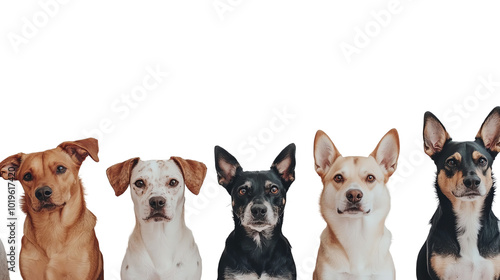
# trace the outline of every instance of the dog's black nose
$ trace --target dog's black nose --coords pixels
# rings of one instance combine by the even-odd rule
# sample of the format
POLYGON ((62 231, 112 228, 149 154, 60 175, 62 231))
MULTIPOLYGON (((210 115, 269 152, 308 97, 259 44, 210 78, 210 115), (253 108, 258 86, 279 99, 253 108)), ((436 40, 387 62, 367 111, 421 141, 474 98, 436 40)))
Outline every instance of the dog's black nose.
POLYGON ((40 201, 46 201, 52 194, 52 190, 50 187, 46 186, 39 188, 35 191, 35 194, 36 198, 40 201))
POLYGON ((261 219, 262 218, 266 215, 267 211, 267 207, 265 205, 261 204, 254 204, 253 206, 252 204, 251 210, 252 216, 257 219, 261 219))
POLYGON ((161 197, 151 197, 149 201, 150 206, 155 210, 159 210, 165 206, 166 200, 165 198, 161 197))
POLYGON ((477 175, 471 175, 473 176, 468 176, 464 178, 463 182, 466 187, 473 190, 478 188, 480 184, 481 180, 480 179, 477 175))
POLYGON ((346 192, 346 197, 348 201, 352 203, 356 203, 360 201, 362 199, 363 195, 364 194, 360 191, 362 190, 355 189, 351 189, 346 192))

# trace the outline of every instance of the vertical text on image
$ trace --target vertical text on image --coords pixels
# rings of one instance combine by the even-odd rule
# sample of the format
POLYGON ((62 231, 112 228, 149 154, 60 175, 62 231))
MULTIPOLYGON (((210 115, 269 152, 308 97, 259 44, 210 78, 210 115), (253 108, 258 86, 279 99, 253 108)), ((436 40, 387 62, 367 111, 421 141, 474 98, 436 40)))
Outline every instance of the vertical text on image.
POLYGON ((15 167, 9 167, 8 170, 8 219, 7 217, 8 238, 6 247, 7 255, 7 259, 8 267, 9 271, 16 272, 16 242, 17 244, 16 235, 16 224, 17 220, 16 211, 16 186, 14 182, 15 174, 15 167))

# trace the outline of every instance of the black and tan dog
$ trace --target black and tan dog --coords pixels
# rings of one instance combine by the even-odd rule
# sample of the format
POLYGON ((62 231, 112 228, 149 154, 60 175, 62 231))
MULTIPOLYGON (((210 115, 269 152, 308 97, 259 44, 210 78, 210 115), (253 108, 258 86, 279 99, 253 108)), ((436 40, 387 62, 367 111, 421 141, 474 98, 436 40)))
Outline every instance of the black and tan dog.
POLYGON ((223 185, 231 196, 235 228, 226 241, 226 245, 219 263, 218 274, 218 280, 254 279, 269 280, 296 280, 296 269, 291 252, 291 247, 288 241, 283 235, 281 231, 287 191, 294 180, 295 156, 295 144, 290 144, 279 154, 268 171, 243 171, 236 159, 224 149, 218 146, 215 147, 215 160, 219 184, 223 185))
POLYGON ((423 135, 425 152, 432 158, 437 167, 437 176, 435 185, 439 203, 438 207, 431 220, 431 228, 427 239, 419 253, 417 263, 417 276, 418 280, 431 279, 444 279, 485 280, 500 279, 500 242, 499 221, 492 211, 492 205, 495 189, 492 174, 492 164, 500 149, 500 107, 495 107, 485 120, 476 136, 475 141, 461 142, 452 141, 448 133, 440 121, 430 112, 425 113, 423 135))

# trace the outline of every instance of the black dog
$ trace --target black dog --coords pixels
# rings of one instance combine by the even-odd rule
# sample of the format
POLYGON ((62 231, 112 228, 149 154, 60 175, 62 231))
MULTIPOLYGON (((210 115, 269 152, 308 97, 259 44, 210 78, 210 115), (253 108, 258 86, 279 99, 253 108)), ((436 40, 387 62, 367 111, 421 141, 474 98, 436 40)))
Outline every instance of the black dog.
POLYGON ((296 279, 296 268, 291 252, 291 247, 288 241, 281 232, 283 220, 283 214, 286 201, 286 194, 291 184, 294 180, 295 156, 295 144, 290 144, 279 154, 268 171, 258 171, 244 172, 235 158, 220 146, 215 146, 215 161, 219 184, 225 187, 231 196, 235 228, 226 240, 226 245, 220 260, 218 270, 218 280, 246 279, 296 279))
POLYGON ((435 185, 439 203, 438 207, 431 220, 431 228, 427 239, 419 253, 417 263, 417 279, 462 279, 466 280, 483 279, 500 279, 500 242, 499 223, 497 218, 492 211, 492 205, 495 189, 492 174, 492 164, 500 149, 500 107, 495 107, 485 120, 476 136, 475 141, 463 142, 453 142, 442 124, 430 111, 425 114, 423 135, 425 152, 433 159, 437 167, 437 176, 435 185))

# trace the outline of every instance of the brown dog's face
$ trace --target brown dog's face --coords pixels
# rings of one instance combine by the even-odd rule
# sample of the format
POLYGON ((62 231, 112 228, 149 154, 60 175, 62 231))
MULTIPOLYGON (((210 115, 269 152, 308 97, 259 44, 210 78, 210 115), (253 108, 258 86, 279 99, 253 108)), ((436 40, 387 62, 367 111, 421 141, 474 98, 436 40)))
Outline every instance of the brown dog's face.
POLYGON ((0 163, 0 173, 4 179, 19 180, 24 189, 23 210, 33 212, 52 211, 65 206, 73 196, 82 191, 78 175, 79 169, 86 156, 90 154, 93 159, 98 161, 97 154, 97 140, 91 138, 73 142, 64 142, 56 148, 42 152, 27 154, 20 153, 9 157, 0 163))
POLYGON ((385 217, 389 211, 390 203, 389 193, 386 184, 389 178, 396 169, 399 152, 399 138, 397 132, 394 128, 384 136, 370 156, 366 157, 344 157, 340 154, 331 140, 324 132, 318 131, 315 138, 314 147, 314 154, 316 170, 322 179, 324 187, 320 200, 321 211, 326 220, 330 217, 361 217, 367 215, 377 215, 385 217))
POLYGON ((21 183, 25 192, 24 203, 35 212, 46 211, 50 211, 59 207, 63 207, 73 194, 79 191, 78 176, 79 167, 70 157, 67 153, 62 151, 59 147, 48 151, 24 155, 21 160, 21 164, 18 173, 18 179, 21 183))

